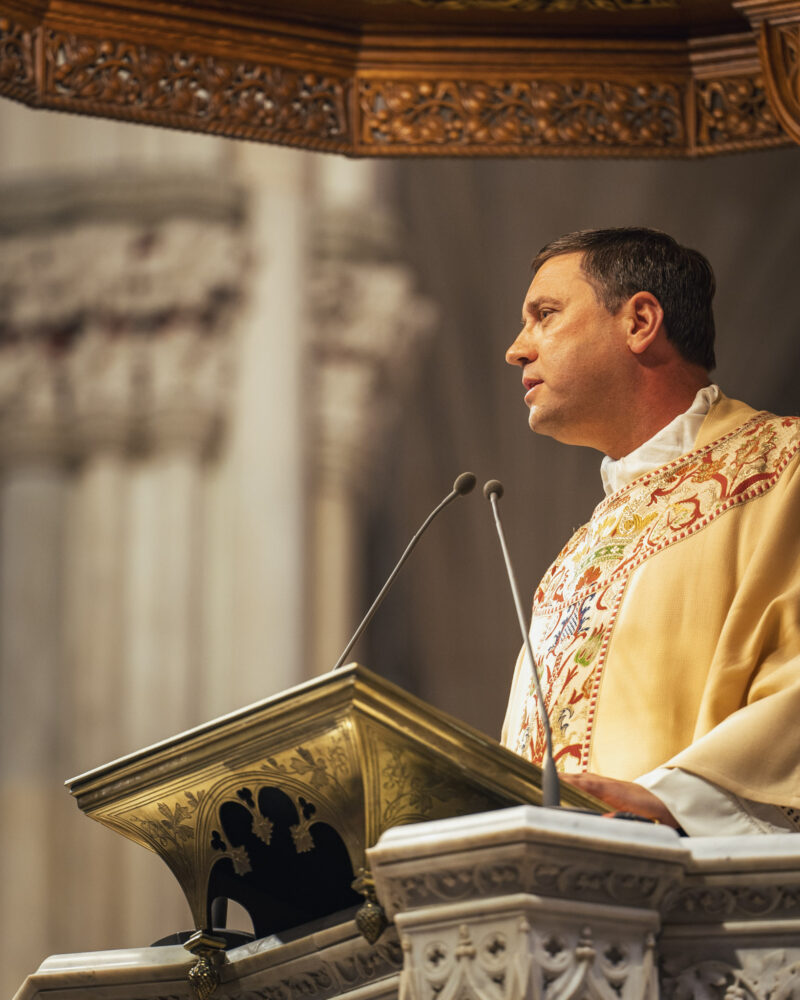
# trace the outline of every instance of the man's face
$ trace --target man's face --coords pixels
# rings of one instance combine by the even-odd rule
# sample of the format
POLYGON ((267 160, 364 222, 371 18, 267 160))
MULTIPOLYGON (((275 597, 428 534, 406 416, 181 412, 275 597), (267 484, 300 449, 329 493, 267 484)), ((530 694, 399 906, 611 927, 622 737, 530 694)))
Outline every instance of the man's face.
POLYGON ((589 446, 611 454, 618 435, 615 424, 624 419, 626 384, 625 380, 632 357, 626 346, 625 308, 613 316, 601 304, 581 268, 582 253, 570 253, 551 258, 539 269, 528 290, 523 306, 523 328, 506 354, 507 363, 521 366, 531 429, 566 443, 589 446))

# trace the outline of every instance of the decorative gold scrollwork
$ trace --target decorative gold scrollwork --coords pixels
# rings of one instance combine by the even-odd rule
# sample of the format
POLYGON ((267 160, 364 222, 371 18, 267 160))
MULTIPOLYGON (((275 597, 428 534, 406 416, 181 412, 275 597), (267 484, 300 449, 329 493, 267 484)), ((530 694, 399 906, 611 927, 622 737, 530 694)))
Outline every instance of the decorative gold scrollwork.
POLYGON ((259 811, 253 798, 252 791, 248 788, 242 788, 237 791, 237 798, 241 804, 245 806, 252 816, 251 829, 252 833, 262 841, 266 846, 270 846, 274 826, 273 822, 259 811))
POLYGON ((301 796, 296 799, 297 812, 300 818, 298 823, 290 827, 290 832, 297 854, 306 853, 314 849, 315 845, 311 831, 311 827, 314 821, 312 818, 317 808, 301 796))
POLYGON ((235 874, 240 876, 248 874, 252 871, 252 865, 245 846, 229 846, 217 830, 212 831, 211 845, 212 849, 220 852, 216 859, 225 858, 229 858, 232 863, 235 874))

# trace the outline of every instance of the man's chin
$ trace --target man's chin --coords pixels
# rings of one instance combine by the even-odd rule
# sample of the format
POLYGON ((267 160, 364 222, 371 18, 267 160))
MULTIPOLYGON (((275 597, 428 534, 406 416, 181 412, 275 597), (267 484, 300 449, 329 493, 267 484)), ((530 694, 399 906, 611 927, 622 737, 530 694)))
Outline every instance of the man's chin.
POLYGON ((557 414, 544 412, 539 408, 533 407, 530 412, 528 423, 531 430, 538 435, 546 436, 560 443, 572 446, 588 447, 605 453, 601 444, 595 442, 592 436, 587 433, 584 428, 579 428, 565 419, 559 419, 557 414))
POLYGON ((529 413, 528 424, 531 430, 538 434, 557 438, 557 426, 553 426, 554 422, 541 408, 534 405, 531 408, 529 413))

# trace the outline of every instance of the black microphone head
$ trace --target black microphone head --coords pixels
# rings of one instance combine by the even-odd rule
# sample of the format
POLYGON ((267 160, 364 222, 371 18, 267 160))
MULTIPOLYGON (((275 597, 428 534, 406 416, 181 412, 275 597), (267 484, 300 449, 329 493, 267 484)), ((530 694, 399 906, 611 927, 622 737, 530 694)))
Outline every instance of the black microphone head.
POLYGON ((476 476, 470 472, 464 472, 457 477, 453 485, 453 491, 459 495, 466 495, 472 491, 476 484, 476 476))
POLYGON ((490 500, 492 495, 496 495, 498 499, 502 498, 504 492, 504 488, 501 482, 495 479, 493 479, 486 482, 483 488, 483 492, 485 499, 490 500))

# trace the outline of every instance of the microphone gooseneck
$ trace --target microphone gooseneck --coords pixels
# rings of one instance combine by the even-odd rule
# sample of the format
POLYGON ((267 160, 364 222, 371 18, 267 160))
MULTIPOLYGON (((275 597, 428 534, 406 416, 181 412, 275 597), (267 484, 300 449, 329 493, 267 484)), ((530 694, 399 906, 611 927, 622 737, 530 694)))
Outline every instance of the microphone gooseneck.
POLYGON ((551 726, 544 702, 538 666, 534 656, 529 634, 522 608, 516 577, 507 546, 498 508, 498 500, 503 496, 504 488, 498 480, 490 480, 483 487, 484 496, 491 504, 497 531, 499 538, 525 649, 531 663, 540 716, 545 732, 546 748, 542 763, 542 805, 548 807, 558 807, 560 803, 560 784, 553 757, 551 726))
POLYGON ((476 483, 476 476, 470 472, 464 472, 457 477, 451 491, 434 509, 429 515, 412 538, 396 565, 332 669, 336 671, 342 666, 353 647, 363 633, 391 587, 397 575, 424 532, 438 514, 455 499, 471 492, 476 483))

